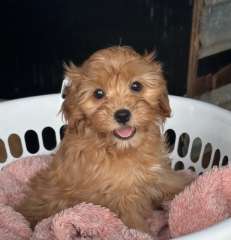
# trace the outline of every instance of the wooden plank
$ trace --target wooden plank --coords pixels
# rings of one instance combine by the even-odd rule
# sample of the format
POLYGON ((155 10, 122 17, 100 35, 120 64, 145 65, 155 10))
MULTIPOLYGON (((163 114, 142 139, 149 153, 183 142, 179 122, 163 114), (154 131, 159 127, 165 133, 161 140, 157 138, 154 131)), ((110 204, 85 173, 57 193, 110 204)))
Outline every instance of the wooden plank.
POLYGON ((204 0, 204 6, 209 6, 213 5, 213 6, 217 4, 228 2, 231 0, 204 0))
POLYGON ((200 41, 201 45, 199 53, 199 58, 201 58, 209 56, 226 50, 231 49, 231 1, 223 0, 205 0, 206 5, 203 9, 201 18, 200 31, 200 41))
POLYGON ((193 8, 192 27, 190 45, 190 49, 188 67, 187 86, 187 96, 191 97, 195 95, 196 95, 196 89, 197 89, 196 85, 198 65, 199 49, 200 45, 199 41, 200 21, 203 5, 203 0, 194 0, 193 4, 194 4, 193 8))

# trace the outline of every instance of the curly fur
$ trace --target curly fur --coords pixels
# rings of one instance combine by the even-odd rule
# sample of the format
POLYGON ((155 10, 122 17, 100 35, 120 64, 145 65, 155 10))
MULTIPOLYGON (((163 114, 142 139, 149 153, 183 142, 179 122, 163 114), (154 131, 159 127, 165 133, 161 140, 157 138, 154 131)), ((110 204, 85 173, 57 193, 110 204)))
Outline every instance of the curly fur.
POLYGON ((161 66, 154 58, 153 54, 140 55, 131 48, 119 46, 100 50, 95 53, 79 67, 72 64, 66 67, 66 75, 71 81, 71 85, 67 88, 66 98, 61 109, 68 123, 68 126, 63 140, 49 167, 39 172, 31 181, 27 197, 17 209, 30 221, 33 227, 40 220, 81 202, 89 202, 107 207, 116 213, 128 227, 135 228, 145 232, 149 231, 145 220, 152 211, 153 207, 157 207, 163 200, 171 199, 176 194, 183 189, 188 180, 171 170, 167 149, 164 138, 161 133, 161 127, 166 117, 170 117, 170 110, 166 86, 162 71, 161 66), (121 126, 113 118, 115 111, 122 108, 128 108, 133 116, 127 124, 137 129, 135 135, 127 140, 118 139, 113 135, 113 131, 121 126), (138 81, 144 86, 140 92, 133 92, 129 87, 133 81, 138 81), (96 99, 93 94, 96 88, 105 90, 106 96, 101 99, 96 99))

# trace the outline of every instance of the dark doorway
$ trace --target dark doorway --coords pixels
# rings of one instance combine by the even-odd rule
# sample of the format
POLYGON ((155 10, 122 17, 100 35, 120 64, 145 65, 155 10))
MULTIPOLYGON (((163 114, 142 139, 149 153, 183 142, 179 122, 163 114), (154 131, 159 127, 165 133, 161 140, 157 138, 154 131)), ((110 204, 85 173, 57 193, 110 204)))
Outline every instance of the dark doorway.
POLYGON ((0 98, 14 98, 59 92, 63 76, 63 62, 71 60, 79 64, 88 56, 97 49, 119 44, 133 46, 138 52, 150 51, 157 48, 158 59, 163 63, 168 81, 169 90, 170 94, 183 95, 186 91, 186 82, 192 11, 192 1, 140 0, 93 1, 59 0, 40 1, 28 0, 21 1, 13 0, 6 0, 1 4, 2 42, 1 58, 3 62, 1 66, 1 79, 0 98))

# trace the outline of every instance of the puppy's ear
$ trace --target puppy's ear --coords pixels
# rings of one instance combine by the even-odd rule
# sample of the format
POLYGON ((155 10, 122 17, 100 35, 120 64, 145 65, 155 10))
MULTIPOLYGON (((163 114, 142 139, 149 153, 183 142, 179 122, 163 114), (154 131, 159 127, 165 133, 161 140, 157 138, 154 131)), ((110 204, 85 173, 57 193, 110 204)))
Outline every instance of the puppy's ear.
POLYGON ((61 110, 62 113, 64 117, 68 124, 68 128, 73 128, 77 127, 78 123, 79 122, 83 119, 83 115, 78 106, 78 103, 77 98, 78 92, 81 82, 82 77, 81 73, 81 69, 76 66, 72 63, 68 64, 70 65, 64 65, 65 71, 65 75, 71 83, 65 88, 65 98, 62 105, 61 110))
POLYGON ((169 102, 168 94, 165 86, 165 89, 161 95, 160 94, 159 102, 160 114, 162 118, 163 122, 166 118, 170 117, 171 113, 171 110, 169 102))
POLYGON ((145 52, 143 58, 144 56, 145 61, 148 61, 146 62, 151 63, 155 60, 156 56, 156 52, 154 49, 153 51, 149 53, 146 51, 145 52))
POLYGON ((150 53, 145 52, 144 56, 145 61, 152 65, 153 71, 160 75, 160 80, 159 84, 160 90, 160 96, 158 100, 159 106, 159 110, 162 121, 163 121, 168 117, 170 117, 171 113, 171 109, 169 103, 168 93, 166 84, 166 80, 164 79, 163 72, 161 65, 158 61, 155 61, 156 57, 156 52, 155 50, 150 53))
POLYGON ((74 84, 79 84, 81 80, 81 71, 80 67, 78 67, 72 62, 68 63, 70 64, 64 64, 65 76, 66 74, 67 78, 74 82, 74 84))

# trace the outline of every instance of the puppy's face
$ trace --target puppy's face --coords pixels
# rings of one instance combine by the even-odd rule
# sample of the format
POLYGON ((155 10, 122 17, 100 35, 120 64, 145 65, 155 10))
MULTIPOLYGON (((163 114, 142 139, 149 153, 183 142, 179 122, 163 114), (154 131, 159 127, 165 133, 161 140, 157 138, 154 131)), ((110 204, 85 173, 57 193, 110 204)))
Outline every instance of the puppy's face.
POLYGON ((87 131, 92 131, 109 143, 113 143, 119 148, 125 148, 138 146, 145 137, 151 127, 156 123, 160 123, 170 115, 170 111, 165 83, 160 65, 154 61, 152 55, 141 56, 129 47, 112 47, 107 49, 101 50, 94 54, 79 68, 73 65, 67 67, 67 76, 71 81, 63 107, 64 114, 68 122, 70 128, 80 127, 87 131))

